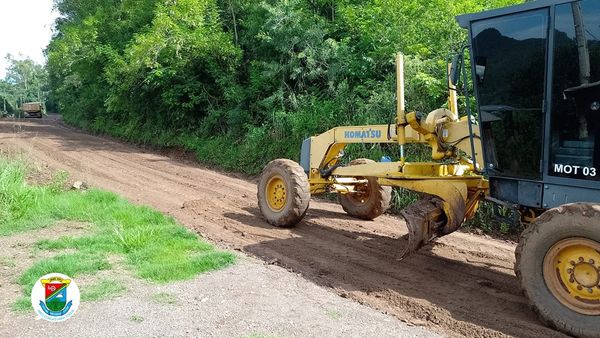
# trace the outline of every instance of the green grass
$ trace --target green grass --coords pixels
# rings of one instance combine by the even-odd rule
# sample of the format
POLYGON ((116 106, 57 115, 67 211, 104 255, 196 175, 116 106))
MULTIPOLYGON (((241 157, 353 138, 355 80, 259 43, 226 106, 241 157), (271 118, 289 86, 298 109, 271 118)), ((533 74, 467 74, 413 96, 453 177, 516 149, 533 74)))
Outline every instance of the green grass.
POLYGON ((162 304, 176 304, 177 302, 177 298, 173 294, 165 292, 163 292, 152 295, 152 300, 157 303, 162 304))
POLYGON ((500 207, 498 212, 505 219, 499 218, 495 215, 494 208, 497 208, 492 202, 482 201, 480 205, 479 209, 475 217, 465 222, 463 228, 467 231, 471 232, 472 231, 483 232, 490 235, 501 238, 506 238, 514 240, 518 240, 519 236, 524 229, 524 225, 519 222, 519 218, 514 219, 515 216, 512 211, 506 208, 500 207))
POLYGON ((97 282, 89 286, 82 288, 81 297, 81 301, 95 301, 99 300, 112 299, 117 297, 122 294, 126 291, 126 287, 120 282, 116 280, 112 279, 102 279, 97 282))
POLYGON ((16 263, 14 258, 8 257, 0 256, 0 267, 13 268, 16 266, 16 263))
MULTIPOLYGON (((58 254, 51 258, 38 261, 17 279, 26 295, 30 294, 32 286, 40 276, 53 272, 60 272, 74 278, 82 274, 92 274, 100 270, 109 270, 108 255, 123 255, 128 266, 140 277, 151 281, 160 282, 189 279, 203 272, 219 269, 232 264, 236 258, 233 254, 219 251, 179 224, 175 220, 147 207, 133 205, 115 194, 99 190, 82 191, 64 191, 58 187, 63 186, 66 176, 61 172, 49 186, 30 186, 25 181, 27 166, 23 163, 0 158, 0 236, 47 228, 46 231, 52 231, 50 226, 61 220, 84 222, 92 225, 87 235, 79 237, 63 237, 56 240, 43 240, 37 243, 36 250, 53 251, 72 249, 74 253, 58 254)), ((90 297, 96 297, 90 292, 90 297)))
POLYGON ((104 253, 97 253, 85 251, 71 254, 60 254, 48 259, 44 259, 37 262, 23 273, 18 279, 17 283, 22 286, 24 293, 28 298, 31 294, 31 290, 36 282, 40 277, 50 273, 58 272, 74 278, 79 275, 84 274, 92 274, 102 270, 110 269, 110 265, 104 253))
POLYGON ((340 320, 343 318, 343 314, 340 312, 336 310, 327 310, 326 313, 327 316, 333 320, 340 320))
POLYGON ((18 313, 25 313, 30 312, 32 308, 30 296, 22 296, 13 303, 11 307, 11 310, 18 313))
POLYGON ((130 321, 134 322, 135 323, 141 323, 145 320, 144 319, 142 316, 138 315, 133 315, 129 317, 130 321))

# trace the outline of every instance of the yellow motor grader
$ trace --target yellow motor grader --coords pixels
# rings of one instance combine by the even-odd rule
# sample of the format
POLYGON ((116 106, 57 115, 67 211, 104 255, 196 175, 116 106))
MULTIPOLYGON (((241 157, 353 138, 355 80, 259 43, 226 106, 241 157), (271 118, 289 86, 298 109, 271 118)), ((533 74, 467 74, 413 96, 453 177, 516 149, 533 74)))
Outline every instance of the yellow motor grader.
POLYGON ((511 7, 457 17, 459 24, 468 31, 470 43, 453 60, 449 68, 449 109, 438 109, 421 118, 418 114, 405 110, 403 56, 397 58, 397 116, 392 124, 338 127, 303 141, 300 164, 286 159, 273 160, 264 169, 258 185, 258 203, 263 216, 273 226, 292 227, 299 223, 306 213, 311 196, 323 193, 338 193, 341 205, 348 215, 371 221, 384 213, 390 204, 392 186, 423 193, 424 198, 401 212, 408 227, 408 244, 404 248, 404 257, 437 238, 452 233, 475 214, 483 199, 515 211, 527 226, 517 247, 515 270, 525 295, 544 323, 575 336, 600 336, 600 0, 540 0, 511 7), (344 166, 342 159, 346 145, 398 143, 400 152, 398 161, 376 162, 357 158, 344 166), (418 143, 430 145, 431 163, 409 163, 405 157, 405 145, 418 143), (456 87, 461 84, 466 101, 464 114, 459 113, 456 87), (471 90, 476 101, 477 111, 471 112, 471 90))

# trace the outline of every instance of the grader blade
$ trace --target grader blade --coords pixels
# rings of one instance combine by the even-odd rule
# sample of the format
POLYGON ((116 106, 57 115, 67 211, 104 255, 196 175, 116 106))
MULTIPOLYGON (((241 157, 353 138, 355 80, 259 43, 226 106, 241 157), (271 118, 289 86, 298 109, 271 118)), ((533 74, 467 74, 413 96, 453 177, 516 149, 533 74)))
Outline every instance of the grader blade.
POLYGON ((457 213, 464 215, 464 208, 452 208, 449 204, 438 198, 434 197, 427 197, 411 205, 403 210, 401 214, 405 220, 409 232, 404 237, 408 244, 403 249, 399 258, 402 259, 417 251, 422 247, 434 239, 448 234, 450 229, 456 230, 461 224, 447 224, 456 222, 457 213), (449 208, 453 214, 453 221, 449 221, 444 210, 449 208))

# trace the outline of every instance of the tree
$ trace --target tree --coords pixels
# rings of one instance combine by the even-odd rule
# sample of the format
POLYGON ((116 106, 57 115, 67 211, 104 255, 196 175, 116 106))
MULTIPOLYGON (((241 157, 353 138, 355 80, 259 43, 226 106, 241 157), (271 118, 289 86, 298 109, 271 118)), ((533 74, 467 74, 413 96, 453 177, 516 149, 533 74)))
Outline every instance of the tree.
POLYGON ((145 0, 55 0, 61 15, 56 24, 57 31, 48 48, 48 68, 52 92, 66 121, 78 126, 140 142, 181 146, 197 152, 206 161, 255 173, 269 160, 276 157, 296 158, 302 139, 342 124, 369 124, 390 122, 394 111, 394 54, 399 51, 406 53, 408 109, 426 113, 445 104, 447 95, 446 64, 450 55, 466 43, 466 32, 456 24, 454 17, 459 14, 524 2, 520 0, 429 0, 145 0))
POLYGON ((6 111, 13 112, 16 108, 20 107, 22 103, 34 101, 45 101, 49 93, 47 73, 45 69, 42 65, 37 64, 29 58, 22 59, 18 59, 9 54, 6 58, 8 64, 6 76, 0 83, 0 110, 4 110, 5 102, 7 106, 6 111))

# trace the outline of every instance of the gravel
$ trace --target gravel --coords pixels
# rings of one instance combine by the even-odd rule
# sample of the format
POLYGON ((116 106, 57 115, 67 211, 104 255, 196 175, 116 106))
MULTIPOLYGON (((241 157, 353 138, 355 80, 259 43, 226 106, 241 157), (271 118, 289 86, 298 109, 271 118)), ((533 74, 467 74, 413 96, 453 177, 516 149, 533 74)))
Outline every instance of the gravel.
POLYGON ((193 280, 161 285, 138 280, 132 283, 128 277, 128 291, 122 296, 109 300, 82 303, 74 317, 62 323, 51 323, 34 318, 33 314, 17 314, 9 310, 4 312, 0 329, 0 337, 56 337, 60 336, 93 337, 179 337, 187 336, 206 337, 435 337, 439 336, 422 328, 409 326, 395 318, 350 300, 342 298, 280 267, 265 264, 255 259, 240 256, 237 264, 227 269, 202 275, 193 280))

